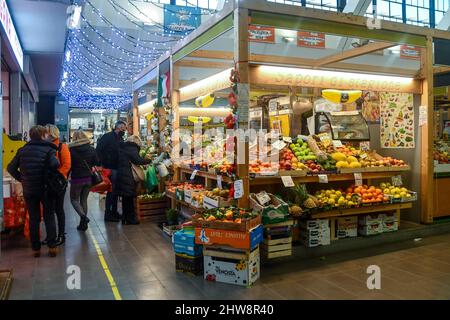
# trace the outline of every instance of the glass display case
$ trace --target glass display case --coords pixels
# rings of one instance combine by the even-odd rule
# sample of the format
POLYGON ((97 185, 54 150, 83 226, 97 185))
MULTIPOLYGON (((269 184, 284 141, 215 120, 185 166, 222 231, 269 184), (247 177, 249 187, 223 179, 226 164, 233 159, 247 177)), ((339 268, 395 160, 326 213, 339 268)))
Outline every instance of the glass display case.
POLYGON ((315 127, 316 134, 326 132, 330 134, 333 140, 352 141, 370 141, 370 134, 367 122, 359 111, 343 111, 339 112, 316 112, 315 127))

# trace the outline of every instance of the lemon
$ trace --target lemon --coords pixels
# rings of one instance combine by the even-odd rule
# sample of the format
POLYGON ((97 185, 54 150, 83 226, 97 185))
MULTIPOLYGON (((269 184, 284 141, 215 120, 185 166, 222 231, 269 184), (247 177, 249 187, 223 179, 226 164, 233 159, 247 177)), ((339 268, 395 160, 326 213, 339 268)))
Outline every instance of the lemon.
POLYGON ((390 189, 386 188, 387 189, 384 189, 383 193, 386 194, 390 194, 391 190, 390 192, 390 189))
POLYGON ((403 199, 404 198, 407 196, 407 193, 402 191, 401 193, 400 191, 400 195, 403 199))
POLYGON ((328 189, 325 193, 325 194, 328 198, 331 194, 331 191, 329 190, 328 189))
POLYGON ((329 199, 328 202, 329 205, 335 205, 335 200, 333 199, 329 199))
POLYGON ((337 193, 335 193, 337 197, 341 197, 342 196, 342 192, 338 191, 335 192, 337 193))
POLYGON ((329 198, 334 200, 338 197, 334 194, 332 194, 329 196, 329 198))

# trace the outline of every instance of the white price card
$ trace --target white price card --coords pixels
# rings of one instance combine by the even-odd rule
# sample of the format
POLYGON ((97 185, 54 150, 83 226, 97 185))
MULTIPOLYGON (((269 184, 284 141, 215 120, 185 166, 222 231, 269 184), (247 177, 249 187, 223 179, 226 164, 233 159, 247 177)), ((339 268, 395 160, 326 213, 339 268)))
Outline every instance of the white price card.
POLYGON ((341 141, 342 140, 333 140, 332 142, 334 147, 337 148, 342 147, 343 145, 341 141))
POLYGON ((401 186, 403 185, 402 180, 402 179, 401 175, 396 175, 398 176, 393 176, 392 179, 392 184, 395 186, 401 186))
POLYGON ((222 182, 222 177, 221 175, 217 175, 217 187, 222 190, 223 189, 222 182))
POLYGON ((194 180, 198 171, 199 170, 194 170, 191 175, 190 178, 190 180, 194 180))
POLYGON ((324 174, 320 174, 318 175, 319 181, 319 183, 328 183, 328 175, 324 174))
POLYGON ((259 203, 263 206, 264 206, 272 201, 270 197, 267 193, 268 192, 263 191, 256 194, 256 197, 259 203))
POLYGON ((285 187, 294 187, 295 185, 293 180, 291 176, 281 176, 282 181, 285 187))
POLYGON ((290 137, 283 137, 283 141, 287 143, 292 143, 292 138, 290 137))
POLYGON ((284 142, 280 140, 277 141, 272 144, 272 148, 274 148, 278 150, 281 150, 286 147, 287 144, 284 142))
POLYGON ((355 181, 355 185, 358 186, 362 186, 363 184, 362 173, 354 173, 355 181))
POLYGON ((236 180, 234 183, 234 197, 235 199, 239 199, 243 197, 244 193, 244 189, 243 180, 236 180))
POLYGON ((366 151, 370 150, 370 141, 362 141, 364 142, 360 142, 360 148, 362 151, 366 151))
POLYGON ((361 159, 366 159, 368 155, 366 153, 362 153, 360 156, 361 159))

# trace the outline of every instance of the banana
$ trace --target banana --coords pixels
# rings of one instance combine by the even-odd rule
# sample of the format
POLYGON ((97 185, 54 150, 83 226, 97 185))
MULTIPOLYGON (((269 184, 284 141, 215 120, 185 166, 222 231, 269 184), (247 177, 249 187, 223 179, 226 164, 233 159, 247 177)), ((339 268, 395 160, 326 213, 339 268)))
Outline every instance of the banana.
POLYGON ((196 99, 195 104, 197 107, 201 107, 206 108, 210 106, 214 103, 215 99, 215 98, 214 94, 206 94, 208 95, 201 96, 196 99))
POLYGON ((331 89, 327 89, 322 91, 322 97, 334 103, 351 103, 355 101, 362 96, 362 91, 359 90, 345 91, 331 89))
POLYGON ((195 124, 196 123, 197 123, 201 122, 205 124, 206 123, 210 122, 211 120, 211 118, 209 117, 203 117, 190 116, 188 117, 188 121, 189 121, 195 124))

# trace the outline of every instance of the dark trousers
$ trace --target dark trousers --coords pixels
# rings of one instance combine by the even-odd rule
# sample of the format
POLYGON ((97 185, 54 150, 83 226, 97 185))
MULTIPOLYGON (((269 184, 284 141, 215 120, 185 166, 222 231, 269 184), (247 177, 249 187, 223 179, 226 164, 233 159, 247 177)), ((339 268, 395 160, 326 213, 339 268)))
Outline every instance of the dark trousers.
POLYGON ((87 202, 91 187, 91 186, 90 182, 86 184, 73 184, 71 185, 70 194, 71 203, 73 207, 78 214, 82 219, 87 217, 88 210, 88 206, 87 202))
POLYGON ((53 201, 53 205, 56 215, 58 230, 58 235, 62 235, 61 236, 65 234, 65 215, 64 206, 65 194, 65 190, 62 195, 53 197, 54 196, 50 196, 49 201, 53 201))
POLYGON ((105 203, 105 215, 108 216, 119 216, 117 208, 118 204, 118 196, 116 192, 117 184, 117 170, 111 170, 112 172, 110 179, 112 184, 112 192, 108 192, 106 196, 105 203))
POLYGON ((122 212, 123 212, 122 216, 122 220, 133 223, 137 222, 137 218, 135 210, 135 203, 136 197, 127 197, 123 196, 122 199, 122 208, 123 208, 122 212))
POLYGON ((26 205, 29 211, 30 225, 29 223, 31 244, 33 250, 40 250, 41 246, 40 234, 39 233, 40 229, 41 215, 41 205, 43 205, 44 211, 44 220, 46 229, 48 245, 51 249, 52 248, 56 247, 56 227, 54 209, 54 201, 49 201, 47 197, 44 194, 40 195, 24 195, 26 205))

